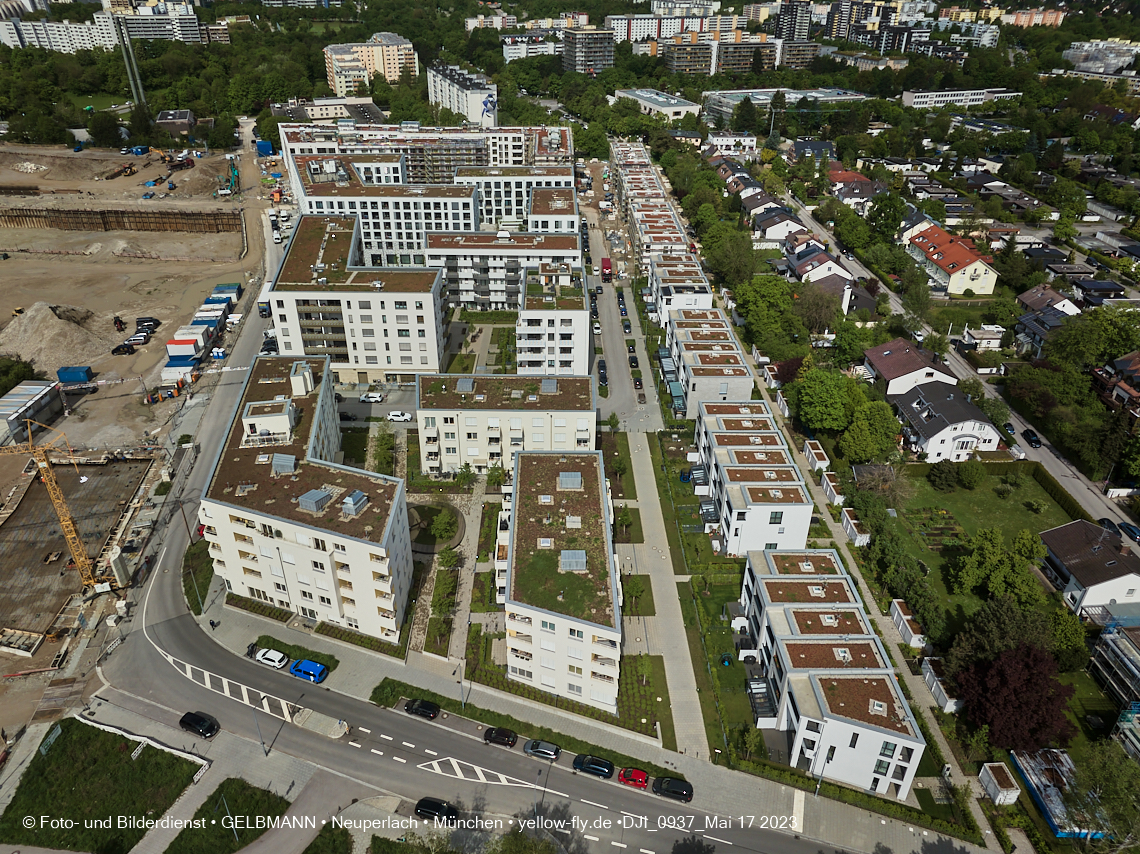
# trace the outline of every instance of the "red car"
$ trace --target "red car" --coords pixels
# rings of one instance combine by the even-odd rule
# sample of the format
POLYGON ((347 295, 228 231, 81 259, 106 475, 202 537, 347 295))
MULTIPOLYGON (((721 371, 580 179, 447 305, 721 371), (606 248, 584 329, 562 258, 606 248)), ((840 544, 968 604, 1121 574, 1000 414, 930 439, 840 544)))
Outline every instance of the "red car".
POLYGON ((633 768, 623 768, 618 775, 619 782, 632 787, 644 789, 648 787, 648 774, 642 770, 633 768))

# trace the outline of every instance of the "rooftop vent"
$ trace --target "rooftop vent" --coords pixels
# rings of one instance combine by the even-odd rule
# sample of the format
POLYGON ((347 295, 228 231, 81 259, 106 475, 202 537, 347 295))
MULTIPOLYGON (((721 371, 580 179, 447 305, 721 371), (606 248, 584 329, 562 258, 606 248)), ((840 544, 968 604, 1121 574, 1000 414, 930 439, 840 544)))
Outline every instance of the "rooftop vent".
POLYGON ((322 489, 312 489, 301 496, 298 500, 298 505, 300 509, 316 513, 322 512, 332 497, 330 493, 322 489))
POLYGON ((821 614, 820 618, 822 625, 832 627, 838 626, 838 617, 833 614, 821 614))
POLYGON ((274 476, 291 474, 296 471, 296 457, 292 455, 273 453, 271 462, 272 472, 274 476))
POLYGON ((462 393, 472 393, 474 390, 474 378, 468 377, 461 378, 456 381, 456 391, 462 393))
POLYGON ((558 394, 558 384, 557 379, 551 378, 545 378, 541 380, 540 391, 541 394, 558 394))
POLYGON ((560 551, 560 571, 565 572, 584 573, 587 569, 587 559, 585 550, 564 550, 560 551))
POLYGON ((813 597, 822 598, 825 596, 825 591, 823 586, 817 585, 812 585, 808 587, 809 595, 813 597))
POLYGON ((350 516, 355 516, 362 512, 365 507, 368 503, 368 496, 360 490, 354 490, 343 499, 342 506, 342 514, 350 516))
POLYGON ((582 518, 579 516, 567 516, 565 527, 568 529, 580 529, 582 526, 582 518))

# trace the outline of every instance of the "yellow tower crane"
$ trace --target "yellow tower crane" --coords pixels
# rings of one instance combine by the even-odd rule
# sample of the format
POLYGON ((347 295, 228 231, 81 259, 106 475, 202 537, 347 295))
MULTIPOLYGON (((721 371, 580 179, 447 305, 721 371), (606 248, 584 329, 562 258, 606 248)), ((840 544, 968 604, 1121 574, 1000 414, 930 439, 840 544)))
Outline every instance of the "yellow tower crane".
POLYGON ((51 501, 58 517, 74 564, 79 573, 84 587, 89 588, 97 584, 107 582, 117 587, 113 574, 98 575, 82 541, 76 524, 55 475, 48 451, 56 449, 54 442, 61 438, 66 443, 66 436, 60 433, 56 440, 43 445, 35 445, 32 440, 32 424, 51 430, 47 426, 28 419, 27 424, 28 442, 0 447, 0 455, 13 455, 22 454, 31 456, 46 487, 51 501))

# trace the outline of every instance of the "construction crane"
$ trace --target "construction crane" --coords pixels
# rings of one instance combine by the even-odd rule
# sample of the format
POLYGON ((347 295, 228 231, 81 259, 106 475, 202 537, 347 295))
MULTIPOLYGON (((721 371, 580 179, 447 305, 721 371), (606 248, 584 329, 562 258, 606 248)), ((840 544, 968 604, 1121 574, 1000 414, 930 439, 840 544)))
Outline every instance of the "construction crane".
MULTIPOLYGON (((57 480, 49 456, 49 451, 55 449, 54 440, 44 445, 35 445, 32 440, 32 426, 36 425, 51 430, 46 426, 28 418, 27 423, 28 442, 0 447, 0 455, 13 455, 22 454, 30 456, 35 460, 38 472, 47 489, 51 501, 58 517, 74 564, 80 575, 84 587, 89 588, 101 583, 109 583, 113 587, 117 586, 113 575, 97 575, 93 564, 80 537, 76 523, 57 480)), ((58 438, 66 442, 66 436, 60 433, 58 438)))

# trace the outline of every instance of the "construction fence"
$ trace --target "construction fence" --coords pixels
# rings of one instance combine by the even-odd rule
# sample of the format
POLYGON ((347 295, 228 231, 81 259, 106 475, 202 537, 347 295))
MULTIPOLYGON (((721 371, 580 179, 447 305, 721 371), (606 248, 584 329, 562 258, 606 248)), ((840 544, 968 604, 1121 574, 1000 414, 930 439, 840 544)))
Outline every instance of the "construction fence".
POLYGON ((47 229, 96 232, 103 231, 137 231, 205 233, 239 232, 243 229, 241 210, 193 211, 125 210, 34 210, 15 208, 0 208, 0 228, 47 229))

